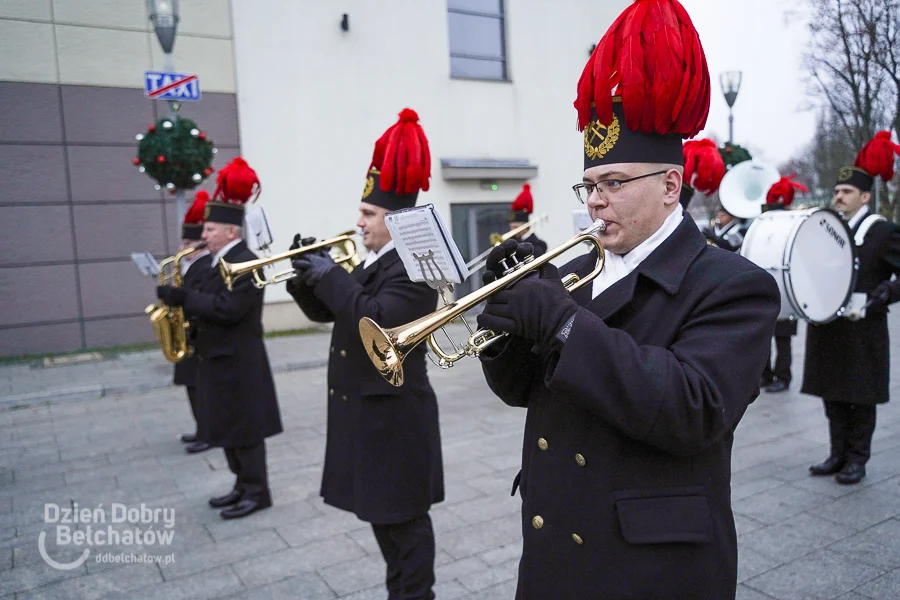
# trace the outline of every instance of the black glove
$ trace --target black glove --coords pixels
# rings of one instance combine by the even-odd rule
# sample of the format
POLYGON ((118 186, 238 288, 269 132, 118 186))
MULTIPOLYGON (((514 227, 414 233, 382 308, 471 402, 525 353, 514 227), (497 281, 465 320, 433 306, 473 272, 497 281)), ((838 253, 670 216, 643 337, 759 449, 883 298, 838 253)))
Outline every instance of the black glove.
POLYGON ((533 245, 529 243, 521 243, 514 240, 507 240, 502 244, 494 248, 488 256, 485 265, 486 269, 482 276, 482 281, 483 285, 487 285, 503 275, 505 271, 509 269, 518 263, 524 262, 527 257, 533 255, 534 251, 533 245))
POLYGON ((300 248, 302 244, 302 246, 307 246, 313 244, 316 238, 312 237, 301 238, 301 234, 298 233, 294 236, 292 245, 289 248, 289 250, 294 250, 300 248))
POLYGON ((550 344, 556 335, 577 310, 578 306, 562 283, 557 268, 548 263, 540 269, 540 274, 534 273, 529 274, 512 285, 490 296, 482 313, 478 317, 479 327, 506 332, 532 340, 543 346, 550 344))
POLYGON ((892 299, 892 291, 889 282, 882 282, 876 287, 870 295, 870 303, 869 308, 879 309, 887 307, 887 305, 891 303, 892 299))
POLYGON ((181 287, 175 287, 167 285, 157 287, 157 297, 169 306, 183 306, 187 293, 185 289, 181 287))
POLYGON ((314 286, 333 269, 339 267, 328 253, 311 252, 303 255, 291 263, 297 275, 297 279, 309 286, 314 286))

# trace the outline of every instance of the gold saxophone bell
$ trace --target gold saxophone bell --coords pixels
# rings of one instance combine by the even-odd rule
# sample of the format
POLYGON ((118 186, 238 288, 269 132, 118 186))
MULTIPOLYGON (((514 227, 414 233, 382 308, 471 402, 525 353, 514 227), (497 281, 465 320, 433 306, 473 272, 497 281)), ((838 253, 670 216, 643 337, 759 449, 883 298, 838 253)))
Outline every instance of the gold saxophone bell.
POLYGON ((531 257, 515 265, 500 278, 418 320, 390 329, 384 329, 367 316, 359 321, 359 330, 364 347, 373 364, 387 381, 395 386, 402 386, 404 378, 402 363, 411 350, 427 339, 431 349, 439 358, 438 364, 443 368, 448 368, 466 356, 478 357, 486 348, 509 334, 482 329, 473 332, 464 344, 453 353, 444 352, 433 337, 436 332, 498 291, 508 287, 532 271, 539 269, 553 259, 581 243, 590 243, 598 250, 598 256, 594 270, 582 279, 572 273, 562 280, 567 291, 572 292, 590 282, 600 274, 605 263, 605 253, 601 243, 595 234, 606 229, 605 221, 597 219, 593 225, 561 245, 538 258, 531 257))
POLYGON ((267 285, 284 282, 292 278, 296 275, 293 269, 283 271, 276 274, 273 278, 268 280, 263 277, 262 270, 268 265, 284 260, 291 260, 306 253, 313 252, 323 248, 331 248, 334 261, 348 272, 352 272, 355 267, 361 264, 361 259, 358 255, 354 238, 355 230, 348 230, 333 238, 268 257, 237 263, 229 263, 220 259, 219 264, 219 270, 228 290, 231 290, 236 279, 245 274, 252 274, 254 286, 261 289, 267 285))
POLYGON ((501 244, 507 240, 518 236, 534 228, 539 224, 548 220, 548 216, 543 214, 503 234, 497 233, 491 233, 489 237, 491 247, 472 259, 467 264, 467 269, 471 272, 480 270, 484 265, 489 254, 494 247, 501 244))
MULTIPOLYGON (((185 317, 183 307, 170 307, 161 301, 157 302, 146 307, 144 312, 148 315, 166 359, 171 362, 176 363, 191 355, 193 351, 189 344, 189 324, 185 317)), ((181 260, 195 251, 205 248, 207 243, 201 242, 179 252, 173 256, 162 260, 160 264, 160 272, 158 278, 158 284, 162 286, 169 282, 174 287, 183 287, 183 275, 181 271, 181 260)))

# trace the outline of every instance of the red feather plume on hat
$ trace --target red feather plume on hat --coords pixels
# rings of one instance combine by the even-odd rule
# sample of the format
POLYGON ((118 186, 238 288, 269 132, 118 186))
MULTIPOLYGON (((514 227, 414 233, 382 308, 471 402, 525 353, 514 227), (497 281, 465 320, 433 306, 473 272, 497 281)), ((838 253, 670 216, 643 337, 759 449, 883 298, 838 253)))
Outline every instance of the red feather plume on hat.
POLYGON ((704 139, 686 142, 683 147, 684 157, 684 182, 704 194, 709 195, 717 191, 726 171, 726 167, 716 144, 712 139, 704 139))
POLYGON ((673 134, 691 138, 705 127, 709 111, 711 87, 706 58, 696 30, 683 6, 676 0, 636 0, 617 19, 600 41, 585 67, 578 84, 575 106, 578 112, 579 131, 590 123, 592 105, 596 107, 597 118, 606 126, 612 122, 613 92, 621 97, 628 129, 644 133, 673 134))
POLYGON ((533 198, 530 189, 530 185, 526 182, 523 186, 522 190, 511 205, 511 212, 524 212, 531 215, 533 211, 533 198))
POLYGON ((204 222, 204 215, 205 207, 209 200, 209 194, 204 190, 198 190, 194 196, 194 201, 186 213, 184 219, 184 224, 191 225, 202 225, 204 222))
POLYGON ((900 145, 891 142, 891 131, 879 131, 876 136, 863 147, 856 159, 855 166, 861 168, 874 177, 879 175, 884 182, 892 181, 894 174, 894 154, 900 154, 900 145))
POLYGON ((428 191, 431 165, 431 159, 428 141, 421 126, 418 122, 419 118, 416 112, 405 107, 399 114, 399 121, 389 128, 376 143, 370 168, 377 168, 380 172, 380 188, 386 192, 392 191, 400 195, 408 195, 421 191, 428 191))
POLYGON ((236 157, 227 165, 220 170, 217 179, 217 186, 213 197, 214 201, 221 198, 224 202, 243 205, 254 195, 254 202, 261 190, 261 184, 256 173, 242 157, 236 157))
POLYGON ((809 188, 792 179, 797 176, 794 174, 787 177, 783 177, 771 187, 767 194, 766 201, 767 204, 782 204, 786 207, 792 204, 796 192, 807 193, 809 188))

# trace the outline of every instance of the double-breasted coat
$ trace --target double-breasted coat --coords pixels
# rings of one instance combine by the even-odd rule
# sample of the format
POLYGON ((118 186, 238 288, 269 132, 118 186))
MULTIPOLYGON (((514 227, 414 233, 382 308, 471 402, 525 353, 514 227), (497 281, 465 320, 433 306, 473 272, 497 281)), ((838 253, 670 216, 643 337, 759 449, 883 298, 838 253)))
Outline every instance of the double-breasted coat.
MULTIPOLYGON (((601 598, 605 600, 724 600, 735 597, 737 560, 736 533, 729 499, 733 431, 756 395, 781 302, 775 279, 737 254, 709 246, 692 219, 686 217, 674 232, 631 273, 592 300, 590 284, 572 294, 579 307, 567 341, 559 348, 535 353, 531 342, 513 336, 505 347, 481 358, 490 388, 508 405, 527 407, 521 471, 517 479, 522 500, 523 552, 519 569, 518 600, 601 598)), ((585 275, 595 267, 595 252, 568 263, 559 273, 585 275)))
MULTIPOLYGON (((822 325, 809 323, 807 330, 806 355, 802 392, 832 401, 871 405, 889 402, 890 373, 889 340, 886 307, 867 309, 865 318, 855 322, 843 317, 822 325)), ((900 229, 893 223, 880 221, 869 228, 861 245, 856 246, 859 268, 855 292, 870 294, 881 282, 890 281, 892 275, 900 273, 900 229)), ((893 299, 899 297, 896 291, 900 282, 891 282, 893 299)), ((860 220, 852 230, 854 237, 864 220, 860 220)))
POLYGON ((287 288, 307 317, 316 322, 334 322, 327 375, 327 436, 321 493, 327 504, 356 514, 361 520, 378 524, 402 523, 425 514, 431 505, 444 499, 443 475, 437 401, 427 377, 424 348, 420 346, 409 353, 403 364, 405 382, 402 387, 394 387, 384 380, 367 356, 358 330, 360 318, 369 317, 383 327, 394 327, 424 316, 437 308, 437 292, 425 284, 410 282, 398 253, 391 249, 366 268, 361 265, 350 274, 340 268, 333 269, 313 287, 291 280, 287 288))
MULTIPOLYGON (((227 289, 217 271, 215 275, 205 278, 198 289, 189 291, 184 302, 185 315, 196 322, 194 346, 198 361, 197 383, 198 393, 198 438, 213 446, 232 448, 253 446, 283 430, 273 378, 264 342, 261 317, 264 291, 253 286, 250 276, 241 277, 234 283, 232 292, 227 289)), ((224 259, 229 262, 241 262, 258 258, 242 240, 225 254, 224 259)))
MULTIPOLYGON (((204 254, 192 262, 183 276, 183 284, 186 290, 197 290, 206 277, 218 275, 211 267, 211 254, 204 254)), ((191 387, 196 387, 198 357, 193 354, 174 364, 173 384, 191 387)), ((194 329, 190 329, 191 340, 189 340, 193 346, 194 329)))

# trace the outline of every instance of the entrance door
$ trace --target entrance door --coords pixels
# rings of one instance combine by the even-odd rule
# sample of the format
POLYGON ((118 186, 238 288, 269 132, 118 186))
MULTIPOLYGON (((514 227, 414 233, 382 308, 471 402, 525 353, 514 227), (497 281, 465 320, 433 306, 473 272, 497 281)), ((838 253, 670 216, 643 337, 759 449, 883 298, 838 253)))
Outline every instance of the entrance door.
MULTIPOLYGON (((490 247, 490 233, 506 233, 509 229, 509 202, 504 203, 464 204, 451 205, 452 235, 464 258, 467 262, 490 247)), ((456 298, 460 297, 481 286, 481 275, 484 269, 480 270, 470 275, 469 279, 457 287, 456 298)))

